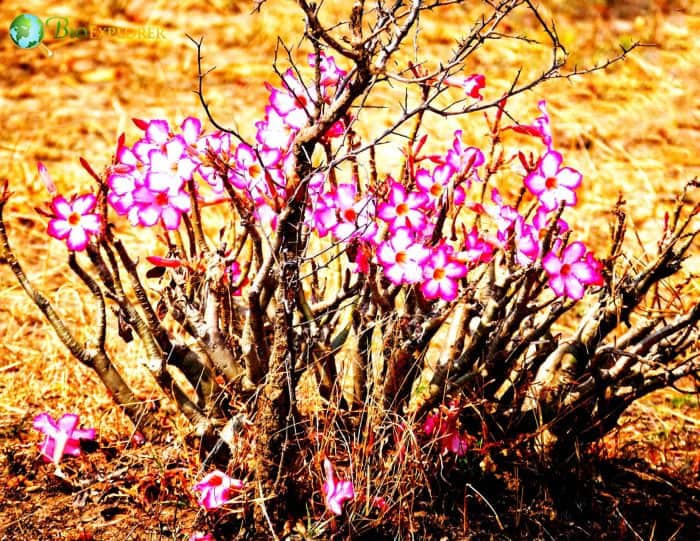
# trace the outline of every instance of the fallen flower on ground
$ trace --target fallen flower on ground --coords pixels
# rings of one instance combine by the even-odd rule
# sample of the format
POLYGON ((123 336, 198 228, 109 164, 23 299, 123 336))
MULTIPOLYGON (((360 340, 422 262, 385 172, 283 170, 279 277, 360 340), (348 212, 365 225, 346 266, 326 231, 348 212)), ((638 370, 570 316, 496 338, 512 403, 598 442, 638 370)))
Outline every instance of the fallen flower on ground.
POLYGON ((81 452, 80 440, 94 440, 96 436, 95 428, 85 429, 78 429, 79 415, 67 413, 55 421, 50 414, 44 412, 34 418, 33 427, 44 434, 45 438, 41 446, 41 452, 45 461, 58 465, 64 454, 68 454, 72 456, 79 456, 81 452))
POLYGON ((239 491, 243 489, 244 485, 243 481, 232 478, 219 470, 214 470, 206 476, 198 483, 194 486, 194 490, 201 492, 197 502, 207 510, 211 510, 219 507, 230 501, 232 491, 239 491))
POLYGON ((211 533, 195 532, 190 537, 188 541, 214 541, 214 538, 211 533))
POLYGON ((328 459, 324 459, 324 468, 326 475, 326 480, 323 484, 323 489, 326 507, 332 512, 337 515, 342 515, 342 506, 344 502, 354 499, 355 495, 352 482, 347 480, 339 480, 336 478, 333 466, 328 459))

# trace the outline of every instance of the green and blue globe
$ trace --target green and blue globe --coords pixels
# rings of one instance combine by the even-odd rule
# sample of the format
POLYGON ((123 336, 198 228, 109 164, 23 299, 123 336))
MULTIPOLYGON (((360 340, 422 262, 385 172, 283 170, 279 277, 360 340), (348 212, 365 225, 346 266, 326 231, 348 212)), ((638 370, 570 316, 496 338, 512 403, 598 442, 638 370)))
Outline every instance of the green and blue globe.
POLYGON ((44 36, 44 27, 42 22, 37 16, 30 14, 21 14, 14 19, 10 25, 9 33, 12 40, 18 47, 25 49, 30 49, 38 46, 41 42, 44 36))

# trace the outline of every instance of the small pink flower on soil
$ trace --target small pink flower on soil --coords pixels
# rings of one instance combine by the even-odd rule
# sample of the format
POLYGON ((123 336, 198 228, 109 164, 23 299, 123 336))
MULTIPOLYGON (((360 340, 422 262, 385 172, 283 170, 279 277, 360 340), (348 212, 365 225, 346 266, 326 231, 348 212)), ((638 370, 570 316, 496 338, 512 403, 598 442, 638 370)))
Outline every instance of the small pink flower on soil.
POLYGON ((423 429, 426 435, 436 438, 442 449, 443 454, 450 452, 458 456, 463 456, 467 451, 470 441, 470 437, 459 430, 457 426, 458 421, 459 409, 456 405, 452 404, 448 407, 443 404, 438 409, 428 414, 423 425, 423 429))
POLYGON ((243 481, 232 478, 219 470, 214 470, 202 479, 199 483, 195 484, 194 489, 201 493, 198 499, 198 503, 208 510, 216 509, 229 501, 232 493, 242 490, 244 486, 243 481))
POLYGON ((65 240, 67 245, 70 250, 80 251, 85 249, 89 241, 89 235, 98 236, 102 229, 101 215, 92 212, 96 205, 96 197, 92 194, 85 194, 73 198, 69 201, 60 195, 54 197, 51 205, 55 218, 50 220, 47 231, 51 236, 60 240, 65 240))
POLYGON ((195 532, 190 537, 188 541, 214 541, 214 538, 211 533, 195 532))
POLYGON ((79 415, 67 413, 61 416, 58 420, 54 420, 49 413, 41 413, 34 418, 33 427, 46 436, 41 446, 41 452, 45 461, 58 465, 64 454, 79 456, 81 452, 80 445, 80 440, 94 440, 96 436, 95 428, 78 429, 79 415))
POLYGON ((585 285, 601 285, 603 280, 600 270, 600 264, 589 254, 585 254, 585 246, 579 241, 572 243, 564 249, 560 257, 551 251, 544 256, 542 262, 545 269, 549 276, 549 285, 557 296, 566 296, 577 301, 583 297, 585 285))
POLYGON ((323 484, 323 490, 326 507, 332 512, 337 515, 341 515, 343 503, 351 500, 355 498, 354 488, 352 482, 348 480, 337 480, 333 467, 331 463, 328 459, 324 459, 324 468, 326 476, 326 480, 323 484))
POLYGON ((371 501, 372 507, 376 508, 380 513, 386 512, 389 506, 389 505, 385 498, 380 496, 374 496, 371 501))
POLYGON ((550 150, 541 158, 537 167, 524 180, 525 185, 533 194, 537 196, 546 210, 551 211, 557 208, 563 202, 570 207, 577 203, 576 190, 580 185, 582 180, 581 173, 569 167, 561 167, 563 159, 560 153, 550 150))

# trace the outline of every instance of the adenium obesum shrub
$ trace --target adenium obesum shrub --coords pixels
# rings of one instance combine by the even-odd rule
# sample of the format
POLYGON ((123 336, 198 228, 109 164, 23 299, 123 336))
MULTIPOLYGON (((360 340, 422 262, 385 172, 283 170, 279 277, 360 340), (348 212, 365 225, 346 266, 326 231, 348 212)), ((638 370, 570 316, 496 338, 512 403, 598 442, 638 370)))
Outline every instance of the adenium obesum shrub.
MULTIPOLYGON (((405 518, 416 492, 439 482, 443 470, 514 446, 535 461, 567 460, 580 444, 597 440, 614 427, 619 416, 634 399, 700 370, 696 340, 700 309, 683 304, 682 265, 698 233, 692 222, 699 209, 685 206, 685 190, 666 219, 656 256, 637 266, 626 264, 622 254, 626 218, 618 201, 609 250, 594 249, 565 219, 588 183, 582 172, 567 164, 565 149, 558 147, 544 101, 539 102, 540 116, 518 123, 507 110, 509 97, 561 75, 563 48, 552 31, 553 61, 540 77, 514 86, 504 95, 490 95, 486 75, 463 71, 470 55, 516 7, 538 13, 530 2, 510 1, 487 13, 432 73, 419 57, 392 71, 422 11, 443 9, 442 4, 417 1, 367 9, 357 1, 344 24, 325 27, 319 17, 320 7, 299 0, 312 53, 280 72, 278 84, 267 83, 261 116, 246 135, 221 127, 208 111, 199 56, 199 94, 212 129, 200 118, 134 120, 142 135, 134 142, 120 136, 111 164, 99 173, 81 158, 97 189, 73 195, 58 192, 43 164, 38 167, 51 198, 41 211, 48 219, 47 234, 67 245, 69 266, 93 296, 98 311, 91 343, 82 345, 45 298, 29 282, 11 248, 0 218, 0 254, 74 356, 96 373, 134 424, 136 438, 159 439, 164 429, 126 383, 106 352, 106 340, 139 338, 156 384, 190 421, 200 447, 203 471, 192 488, 200 505, 213 514, 235 505, 248 528, 279 533, 307 517, 318 531, 346 528, 355 533, 389 523, 399 529, 416 527, 405 518), (489 137, 476 141, 455 130, 442 148, 421 132, 426 117, 438 123, 458 114, 485 124, 489 137), (394 124, 376 130, 367 98, 382 86, 405 86, 404 100, 394 124), (114 232, 117 219, 158 235, 160 252, 132 254, 114 232), (212 237, 206 224, 211 216, 224 217, 228 226, 212 237), (505 179, 520 186, 518 197, 508 197, 498 184, 505 179), (507 133, 516 132, 524 147, 507 147, 503 142, 507 133), (672 296, 656 286, 677 275, 672 296), (388 145, 394 154, 386 164, 376 157, 388 145), (569 327, 555 326, 569 312, 569 327), (487 110, 485 120, 467 114, 487 110)), ((56 463, 93 432, 76 430, 77 416, 65 416, 56 423, 43 413, 34 425, 48 436, 41 453, 56 463)), ((9 196, 5 183, 0 210, 9 196)))

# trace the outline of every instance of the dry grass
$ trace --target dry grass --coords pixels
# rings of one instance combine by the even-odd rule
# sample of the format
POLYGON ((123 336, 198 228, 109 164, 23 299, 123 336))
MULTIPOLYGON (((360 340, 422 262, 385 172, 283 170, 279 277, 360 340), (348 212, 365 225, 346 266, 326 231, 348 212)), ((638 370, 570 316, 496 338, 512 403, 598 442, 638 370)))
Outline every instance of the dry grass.
MULTIPOLYGON (((108 163, 118 135, 125 131, 129 140, 138 135, 130 117, 179 119, 203 114, 193 90, 196 82, 195 50, 184 35, 205 36, 205 63, 219 66, 207 79, 207 97, 218 120, 250 134, 267 96, 261 82, 273 79, 272 55, 278 33, 294 46, 303 25, 287 0, 268 0, 261 15, 249 15, 250 2, 201 2, 58 0, 0 3, 0 61, 3 67, 0 97, 0 177, 9 177, 14 194, 5 212, 12 241, 29 275, 84 337, 90 334, 91 308, 82 306, 83 290, 67 273, 65 247, 45 236, 46 221, 32 211, 46 196, 35 172, 37 160, 45 161, 60 190, 73 191, 91 184, 76 158, 84 155, 97 170, 108 163), (20 12, 69 17, 71 24, 155 25, 163 28, 167 39, 159 41, 45 39, 53 54, 15 48, 8 37, 7 25, 20 12)), ((626 194, 635 229, 643 241, 654 238, 673 193, 688 179, 700 175, 700 12, 693 2, 600 2, 556 0, 549 3, 565 46, 573 53, 568 64, 587 66, 618 53, 618 43, 636 39, 655 45, 636 51, 626 62, 602 73, 549 83, 510 102, 509 110, 523 122, 534 117, 537 100, 547 98, 557 145, 564 152, 568 163, 584 172, 585 190, 577 212, 568 215, 588 238, 605 246, 611 207, 619 192, 626 194)), ((86 424, 98 427, 103 440, 125 440, 130 429, 91 373, 71 360, 5 266, 0 268, 0 438, 9 438, 2 446, 35 445, 33 436, 23 445, 15 436, 28 428, 31 417, 40 411, 80 411, 86 424)), ((508 85, 519 66, 534 74, 549 51, 505 40, 482 49, 467 69, 487 74, 487 96, 495 96, 508 85)), ((682 422, 686 441, 697 441, 700 430, 697 401, 682 404, 667 393, 646 399, 632 413, 647 418, 661 418, 664 425, 682 422)), ((422 37, 430 43, 422 52, 433 59, 464 31, 470 14, 455 7, 454 17, 424 20, 422 37)), ((145 400, 153 391, 147 372, 138 365, 139 349, 114 343, 112 351, 124 373, 145 400)), ((122 231, 147 252, 158 248, 150 232, 132 233, 123 225, 122 231)), ((478 141, 485 131, 482 118, 470 117, 461 121, 463 130, 478 141)), ((427 121, 426 128, 435 145, 447 145, 449 130, 427 121)), ((644 257, 640 247, 630 244, 630 255, 644 257)), ((694 281, 694 300, 700 299, 700 282, 694 281)), ((381 124, 389 119, 378 115, 372 121, 381 124)), ((700 269, 698 257, 689 266, 700 269)), ((331 2, 333 11, 344 3, 331 2)), ((515 24, 532 25, 525 18, 515 24)), ((688 459, 697 462, 697 451, 688 459)))

